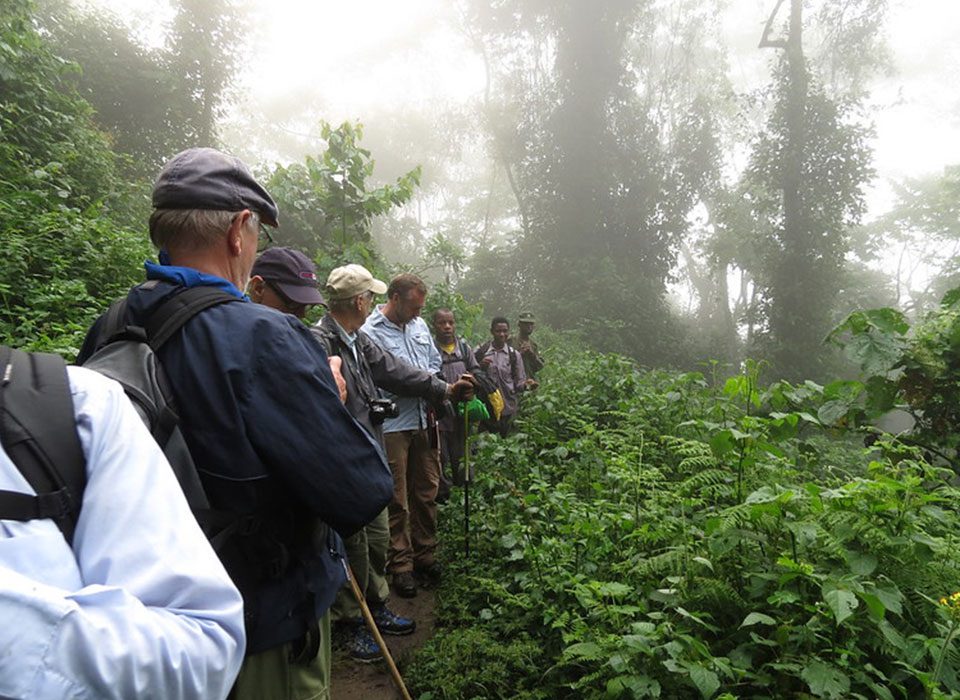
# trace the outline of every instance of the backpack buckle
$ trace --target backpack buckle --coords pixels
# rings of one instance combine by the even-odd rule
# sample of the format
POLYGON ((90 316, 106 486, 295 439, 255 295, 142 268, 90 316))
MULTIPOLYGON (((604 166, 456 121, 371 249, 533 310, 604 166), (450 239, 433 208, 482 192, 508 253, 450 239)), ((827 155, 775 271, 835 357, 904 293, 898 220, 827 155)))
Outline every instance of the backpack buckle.
POLYGON ((60 521, 68 516, 71 512, 71 500, 69 490, 65 487, 56 491, 38 494, 37 497, 37 515, 41 518, 49 518, 60 521))

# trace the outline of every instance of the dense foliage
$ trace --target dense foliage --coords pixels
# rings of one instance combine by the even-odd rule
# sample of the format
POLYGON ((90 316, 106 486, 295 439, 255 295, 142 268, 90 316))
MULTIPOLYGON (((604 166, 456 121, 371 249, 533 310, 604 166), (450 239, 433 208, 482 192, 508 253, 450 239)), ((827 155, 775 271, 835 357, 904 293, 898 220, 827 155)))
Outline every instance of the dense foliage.
POLYGON ((96 124, 110 134, 112 148, 126 156, 122 163, 125 176, 151 182, 163 162, 173 154, 193 145, 217 146, 217 119, 225 114, 226 94, 238 65, 245 38, 230 28, 243 24, 243 12, 230 0, 175 0, 170 4, 174 14, 165 45, 145 45, 118 16, 103 7, 52 0, 37 0, 35 15, 53 52, 79 66, 70 78, 80 95, 94 107, 96 124))
POLYGON ((914 424, 906 437, 960 472, 958 449, 960 445, 960 289, 954 289, 944 296, 938 309, 927 314, 912 329, 902 313, 890 308, 854 312, 829 335, 830 340, 844 348, 849 357, 859 365, 865 377, 863 383, 851 382, 847 400, 837 413, 839 420, 855 423, 874 418, 896 408, 909 413, 914 424))
POLYGON ((913 697, 960 692, 960 658, 945 640, 956 631, 955 609, 936 601, 960 588, 956 533, 960 523, 953 475, 908 441, 885 435, 865 448, 862 434, 843 432, 841 419, 861 387, 853 382, 757 385, 758 367, 749 362, 742 374, 725 379, 715 365, 708 374, 644 371, 622 358, 555 349, 571 344, 554 342, 540 391, 525 402, 519 435, 505 441, 481 435, 472 446, 478 475, 471 494, 471 558, 461 556, 462 526, 457 504, 444 512, 451 572, 441 592, 440 632, 418 656, 410 674, 425 699, 449 698, 840 697, 913 697))
POLYGON ((0 238, 3 242, 3 262, 0 266, 0 341, 27 348, 52 350, 72 355, 96 314, 140 276, 140 265, 148 250, 144 236, 129 232, 122 223, 132 207, 127 190, 116 175, 116 157, 110 149, 105 135, 94 126, 90 106, 75 92, 68 77, 75 68, 51 52, 34 26, 29 3, 16 0, 0 6, 0 158, 0 238))
POLYGON ((824 369, 823 339, 833 322, 832 310, 843 281, 849 244, 847 232, 858 222, 864 207, 862 190, 871 175, 865 129, 850 120, 844 109, 828 97, 812 76, 803 101, 801 137, 791 136, 791 85, 786 67, 780 67, 775 88, 775 109, 754 145, 751 162, 745 174, 743 196, 749 201, 751 229, 756 231, 758 259, 754 269, 761 294, 754 310, 761 322, 752 351, 760 351, 774 363, 775 376, 796 379, 830 376, 824 369), (800 176, 795 178, 795 210, 792 221, 783 196, 784 181, 790 179, 786 161, 795 160, 800 176))
POLYGON ((375 167, 370 151, 360 145, 363 132, 362 125, 346 122, 335 128, 327 123, 321 123, 321 135, 326 147, 320 155, 306 157, 304 162, 278 167, 273 171, 267 183, 267 188, 274 196, 283 214, 281 237, 284 243, 317 250, 344 250, 353 242, 369 245, 371 219, 409 200, 419 180, 419 169, 414 169, 389 186, 373 187, 369 181, 375 167))

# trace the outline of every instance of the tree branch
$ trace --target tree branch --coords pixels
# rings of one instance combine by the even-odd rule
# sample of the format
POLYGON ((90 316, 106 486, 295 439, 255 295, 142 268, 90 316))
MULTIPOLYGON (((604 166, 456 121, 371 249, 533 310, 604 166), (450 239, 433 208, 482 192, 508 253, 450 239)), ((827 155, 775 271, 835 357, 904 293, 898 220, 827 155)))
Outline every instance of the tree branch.
POLYGON ((776 48, 787 49, 787 42, 783 39, 770 39, 770 35, 774 20, 785 0, 778 0, 778 1, 766 23, 758 48, 776 48))

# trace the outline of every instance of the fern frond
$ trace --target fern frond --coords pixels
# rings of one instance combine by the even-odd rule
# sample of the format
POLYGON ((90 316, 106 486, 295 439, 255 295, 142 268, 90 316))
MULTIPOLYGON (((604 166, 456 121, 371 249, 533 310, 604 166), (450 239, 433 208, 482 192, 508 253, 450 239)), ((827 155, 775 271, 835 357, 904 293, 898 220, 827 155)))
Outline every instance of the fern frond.
POLYGON ((725 508, 718 512, 717 516, 720 520, 718 531, 722 532, 742 527, 750 520, 752 508, 752 504, 741 503, 725 508))
MULTIPOLYGON (((686 495, 694 495, 703 496, 702 490, 709 486, 726 485, 729 481, 730 477, 729 473, 723 470, 714 468, 704 468, 706 469, 692 475, 677 485, 676 489, 679 494, 686 495)), ((688 462, 701 460, 701 458, 694 458, 685 460, 681 463, 681 467, 688 462)), ((714 463, 708 466, 714 466, 714 463)))
POLYGON ((712 457, 712 452, 709 445, 701 441, 669 435, 662 435, 660 438, 662 444, 673 454, 683 459, 698 457, 712 457))
POLYGON ((692 586, 687 587, 687 595, 684 602, 686 607, 695 610, 702 610, 710 613, 717 619, 742 617, 741 612, 750 606, 743 598, 738 591, 725 580, 710 578, 695 577, 692 586))
POLYGON ((683 548, 677 548, 639 560, 627 573, 628 575, 632 573, 641 577, 649 577, 653 576, 662 577, 669 574, 680 574, 682 570, 684 559, 687 554, 683 548))

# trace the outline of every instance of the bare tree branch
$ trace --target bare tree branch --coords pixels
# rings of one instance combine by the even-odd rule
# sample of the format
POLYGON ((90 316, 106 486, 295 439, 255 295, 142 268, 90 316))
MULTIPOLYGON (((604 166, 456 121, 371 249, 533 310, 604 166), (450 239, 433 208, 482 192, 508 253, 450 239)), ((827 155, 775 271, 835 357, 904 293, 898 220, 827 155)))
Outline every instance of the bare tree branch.
POLYGON ((758 48, 776 48, 787 49, 787 41, 784 39, 771 39, 770 36, 774 20, 785 0, 778 0, 776 5, 766 23, 758 48))

